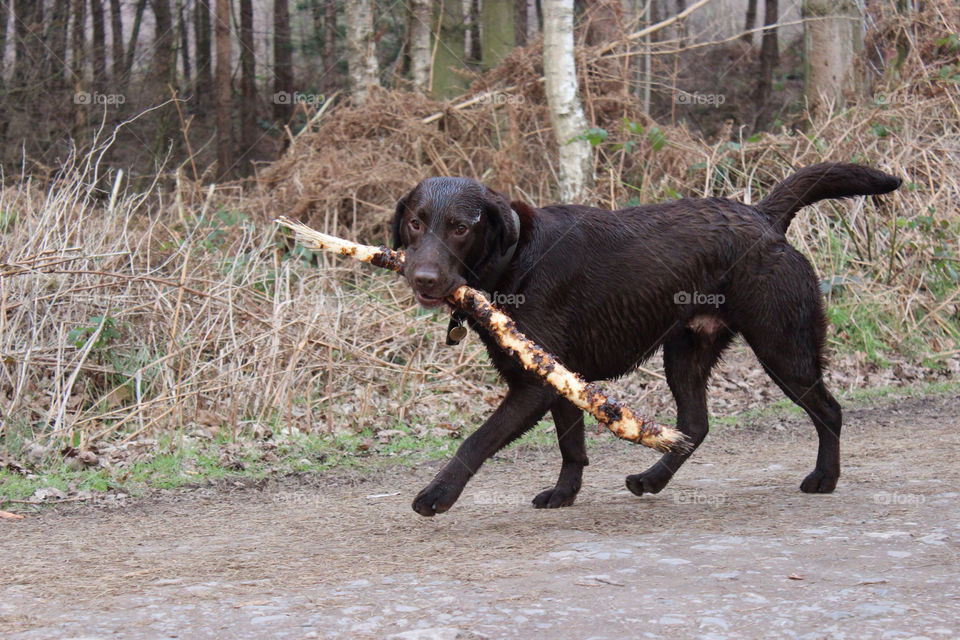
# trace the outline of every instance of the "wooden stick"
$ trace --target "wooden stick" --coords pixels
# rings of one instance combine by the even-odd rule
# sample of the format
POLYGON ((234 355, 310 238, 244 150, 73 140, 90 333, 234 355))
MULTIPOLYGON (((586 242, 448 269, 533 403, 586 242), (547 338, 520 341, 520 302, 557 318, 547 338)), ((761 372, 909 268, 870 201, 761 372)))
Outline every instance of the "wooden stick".
MULTIPOLYGON (((494 337, 500 346, 518 360, 524 368, 536 374, 574 404, 592 415, 620 438, 661 451, 683 452, 689 448, 687 437, 674 428, 649 421, 637 415, 627 407, 612 399, 596 384, 587 382, 578 374, 569 370, 543 349, 523 335, 512 319, 489 302, 481 291, 462 285, 452 293, 447 302, 469 314, 494 337)), ((276 219, 277 223, 292 230, 298 242, 311 249, 331 252, 402 273, 404 264, 404 254, 386 248, 364 245, 316 231, 298 221, 282 216, 276 219)))

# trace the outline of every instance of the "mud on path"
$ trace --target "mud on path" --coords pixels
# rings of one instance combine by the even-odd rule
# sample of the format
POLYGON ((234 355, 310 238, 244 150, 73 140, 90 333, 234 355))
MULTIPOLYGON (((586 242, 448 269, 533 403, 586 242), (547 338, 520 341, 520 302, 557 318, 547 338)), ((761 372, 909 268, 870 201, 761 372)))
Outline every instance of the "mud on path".
POLYGON ((136 500, 121 508, 81 506, 62 508, 18 521, 0 521, 0 638, 223 638, 227 637, 324 638, 661 638, 951 638, 960 636, 960 396, 890 400, 876 407, 846 407, 843 478, 833 496, 806 496, 797 487, 814 462, 815 438, 812 426, 800 417, 763 419, 745 428, 718 428, 663 494, 638 498, 624 490, 624 475, 644 469, 657 454, 604 437, 593 439, 584 488, 574 508, 536 511, 527 503, 538 491, 551 485, 559 465, 556 449, 520 448, 485 466, 450 513, 427 520, 411 512, 410 501, 439 465, 358 475, 338 473, 308 481, 275 483, 264 488, 184 490, 136 500))

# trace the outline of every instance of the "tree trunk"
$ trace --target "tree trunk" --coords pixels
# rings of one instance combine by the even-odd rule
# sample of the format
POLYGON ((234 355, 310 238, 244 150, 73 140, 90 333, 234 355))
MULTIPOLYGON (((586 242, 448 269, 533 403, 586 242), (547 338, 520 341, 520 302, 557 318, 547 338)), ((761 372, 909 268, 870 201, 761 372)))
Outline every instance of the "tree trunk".
POLYGON ((325 32, 323 56, 325 69, 324 74, 324 85, 326 92, 331 92, 336 85, 335 70, 337 60, 335 54, 337 33, 336 26, 337 16, 335 0, 325 0, 325 11, 324 24, 325 32))
MULTIPOLYGON (((48 32, 48 39, 50 51, 50 64, 52 65, 54 89, 62 89, 67 71, 66 67, 68 32, 70 13, 70 0, 54 0, 48 32)), ((4 48, 2 44, 6 31, 4 21, 0 19, 0 58, 2 58, 4 48)), ((0 75, 2 75, 3 62, 0 62, 0 75)), ((6 7, 2 12, 6 15, 6 7)))
POLYGON ((465 36, 465 23, 462 3, 458 0, 443 0, 440 4, 441 12, 439 33, 431 53, 433 57, 431 84, 431 93, 438 98, 449 98, 462 94, 466 88, 467 82, 463 75, 456 71, 464 67, 465 36))
POLYGON ((240 0, 240 51, 241 73, 240 131, 241 143, 241 172, 248 175, 251 164, 252 152, 257 140, 255 72, 256 72, 253 29, 254 25, 254 13, 252 0, 240 0))
POLYGON ((172 14, 169 0, 151 0, 151 5, 155 18, 154 59, 154 65, 155 80, 158 93, 166 94, 166 85, 174 81, 174 39, 172 14))
POLYGON ((71 33, 71 80, 73 85, 75 108, 74 112, 73 135, 75 139, 80 140, 85 136, 85 127, 86 121, 84 104, 76 99, 82 95, 84 80, 84 65, 86 58, 85 26, 86 12, 86 5, 85 0, 72 0, 73 23, 71 33))
MULTIPOLYGON (((10 4, 3 2, 0 6, 0 88, 5 87, 4 79, 5 65, 4 65, 6 46, 6 37, 10 11, 10 4)), ((64 56, 61 54, 60 59, 62 60, 64 56)))
POLYGON ((230 26, 231 16, 229 0, 216 0, 215 39, 216 45, 215 96, 217 128, 216 141, 218 170, 217 175, 220 180, 226 179, 232 171, 232 159, 234 152, 231 126, 232 120, 231 97, 231 49, 230 26))
POLYGON ((354 0, 346 3, 346 16, 348 35, 346 40, 348 69, 352 96, 355 104, 363 104, 370 90, 374 87, 379 86, 378 67, 373 25, 373 5, 371 0, 354 0))
MULTIPOLYGON (((771 108, 769 103, 771 95, 773 76, 773 71, 778 60, 778 51, 777 30, 775 26, 764 30, 762 35, 760 61, 760 71, 757 86, 756 94, 757 116, 755 125, 757 129, 765 127, 769 119, 771 108)), ((778 0, 765 0, 764 27, 777 24, 778 18, 778 0)))
POLYGON ((274 14, 273 18, 274 30, 274 118, 284 123, 288 121, 292 113, 292 98, 295 91, 293 73, 289 10, 288 0, 274 0, 274 14))
POLYGON ((469 0, 469 11, 465 13, 467 24, 467 28, 465 32, 465 50, 467 54, 466 58, 473 62, 481 62, 483 54, 481 35, 481 15, 480 0, 469 0))
POLYGON ((757 0, 748 0, 745 18, 745 24, 744 28, 745 32, 742 36, 742 39, 749 44, 753 44, 753 34, 749 32, 756 27, 757 8, 757 0))
POLYGON ((212 55, 210 6, 207 0, 194 0, 194 32, 196 72, 194 88, 197 104, 202 114, 204 106, 211 102, 213 87, 213 66, 212 55))
POLYGON ((191 66, 189 51, 189 37, 187 24, 184 15, 184 0, 177 0, 177 22, 179 41, 178 49, 180 53, 183 74, 182 83, 183 86, 189 87, 193 76, 191 66))
POLYGON ((805 0, 801 8, 804 19, 804 92, 812 112, 824 112, 843 104, 845 91, 858 92, 863 89, 863 81, 855 76, 854 58, 863 50, 863 17, 855 0, 805 0))
POLYGON ((110 0, 110 10, 112 45, 112 81, 116 86, 118 91, 122 93, 121 85, 123 81, 124 67, 123 23, 120 0, 110 0))
POLYGON ((128 82, 132 68, 142 22, 148 0, 139 0, 137 4, 135 14, 127 47, 124 65, 124 83, 128 82))
POLYGON ((89 0, 92 26, 92 35, 91 48, 93 68, 93 90, 103 93, 105 82, 105 76, 107 68, 106 57, 106 39, 105 16, 103 4, 103 0, 89 0))
POLYGON ((535 40, 538 36, 540 32, 540 21, 538 13, 538 4, 537 0, 526 0, 526 10, 527 12, 525 25, 526 33, 526 38, 528 42, 535 40))
POLYGON ((410 47, 411 76, 415 88, 422 93, 429 91, 431 59, 431 32, 432 4, 431 0, 411 0, 410 6, 411 10, 410 47))
POLYGON ((543 0, 544 32, 543 58, 546 92, 551 122, 558 147, 559 181, 559 198, 565 202, 579 202, 586 198, 593 179, 592 152, 590 144, 585 140, 576 138, 586 131, 587 125, 583 110, 577 95, 577 79, 574 52, 574 23, 573 0, 543 0))
POLYGON ((86 5, 85 0, 73 0, 73 23, 71 33, 71 61, 72 81, 75 86, 74 88, 79 91, 84 79, 84 64, 86 60, 85 26, 86 14, 86 5))
POLYGON ((22 0, 14 4, 13 13, 15 18, 14 31, 16 39, 15 48, 16 55, 14 67, 15 85, 20 86, 33 85, 42 79, 42 70, 43 62, 47 57, 44 45, 44 9, 43 0, 22 0))
POLYGON ((482 27, 482 65, 485 69, 494 67, 508 55, 515 45, 514 34, 514 22, 515 4, 514 0, 484 0, 481 13, 482 27))

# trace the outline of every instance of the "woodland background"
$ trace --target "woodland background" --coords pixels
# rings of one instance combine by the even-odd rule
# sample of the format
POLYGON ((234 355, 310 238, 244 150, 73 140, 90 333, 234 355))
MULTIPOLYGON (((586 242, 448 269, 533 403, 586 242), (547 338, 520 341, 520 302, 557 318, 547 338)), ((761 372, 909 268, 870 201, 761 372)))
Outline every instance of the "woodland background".
MULTIPOLYGON (((278 213, 298 217, 319 229, 371 243, 387 242, 387 224, 398 197, 427 175, 465 175, 538 206, 558 198, 557 140, 551 127, 543 78, 541 7, 535 2, 275 2, 170 0, 0 0, 0 168, 0 476, 9 496, 31 497, 41 481, 62 491, 105 490, 139 478, 181 484, 198 474, 312 472, 360 455, 440 451, 489 413, 503 393, 476 339, 451 349, 443 344, 444 316, 418 308, 407 287, 393 276, 296 248, 271 222, 278 213)), ((888 386, 943 383, 960 371, 958 283, 960 175, 960 6, 951 0, 828 3, 829 16, 817 2, 657 2, 576 2, 575 59, 594 181, 584 201, 610 208, 687 196, 722 196, 754 201, 799 166, 826 160, 863 162, 904 177, 904 187, 889 197, 825 203, 804 211, 790 228, 790 240, 815 263, 831 322, 829 384, 843 393, 888 386), (849 63, 839 90, 827 92, 810 77, 812 56, 827 50, 810 31, 831 21, 856 28, 828 38, 849 63)), ((781 397, 741 346, 713 380, 711 412, 737 420, 781 397)), ((671 420, 672 404, 656 357, 638 373, 613 385, 619 397, 644 412, 671 420)))

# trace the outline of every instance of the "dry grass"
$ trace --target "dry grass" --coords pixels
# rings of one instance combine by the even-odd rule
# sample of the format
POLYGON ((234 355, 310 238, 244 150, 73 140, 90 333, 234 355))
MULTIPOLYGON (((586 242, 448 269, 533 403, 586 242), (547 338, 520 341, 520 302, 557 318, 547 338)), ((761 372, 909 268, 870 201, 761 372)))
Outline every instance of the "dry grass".
MULTIPOLYGON (((198 431, 260 436, 281 425, 307 432, 392 428, 396 423, 473 425, 500 393, 478 341, 443 347, 444 320, 420 310, 393 275, 293 249, 268 222, 279 213, 296 216, 325 231, 370 242, 385 242, 386 224, 397 197, 428 174, 466 174, 538 205, 549 201, 555 179, 553 149, 535 48, 515 52, 503 65, 475 82, 476 96, 503 86, 506 98, 484 98, 459 110, 407 93, 378 92, 366 108, 335 107, 294 139, 286 157, 261 172, 256 190, 233 185, 200 188, 183 180, 176 189, 131 193, 116 175, 111 194, 98 193, 100 144, 86 158, 75 158, 43 189, 27 182, 0 191, 0 399, 3 447, 15 458, 34 450, 72 453, 98 441, 127 441, 160 432, 175 438, 198 431), (443 119, 424 123, 437 110, 446 110, 443 119)), ((635 96, 609 91, 609 65, 585 50, 582 68, 589 119, 610 134, 596 146, 596 201, 606 207, 675 197, 723 195, 754 201, 796 167, 824 160, 861 161, 905 177, 907 186, 885 200, 823 204, 798 217, 790 232, 792 241, 814 261, 830 298, 833 344, 880 361, 894 352, 932 365, 958 353, 958 217, 954 202, 960 201, 960 127, 956 51, 937 39, 960 32, 960 9, 945 1, 931 4, 909 24, 896 14, 886 17, 870 38, 907 51, 898 73, 885 78, 878 92, 885 97, 814 119, 804 129, 742 139, 734 132, 713 143, 698 140, 681 127, 659 126, 645 117, 635 96), (642 134, 623 127, 623 120, 640 124, 642 134)))

